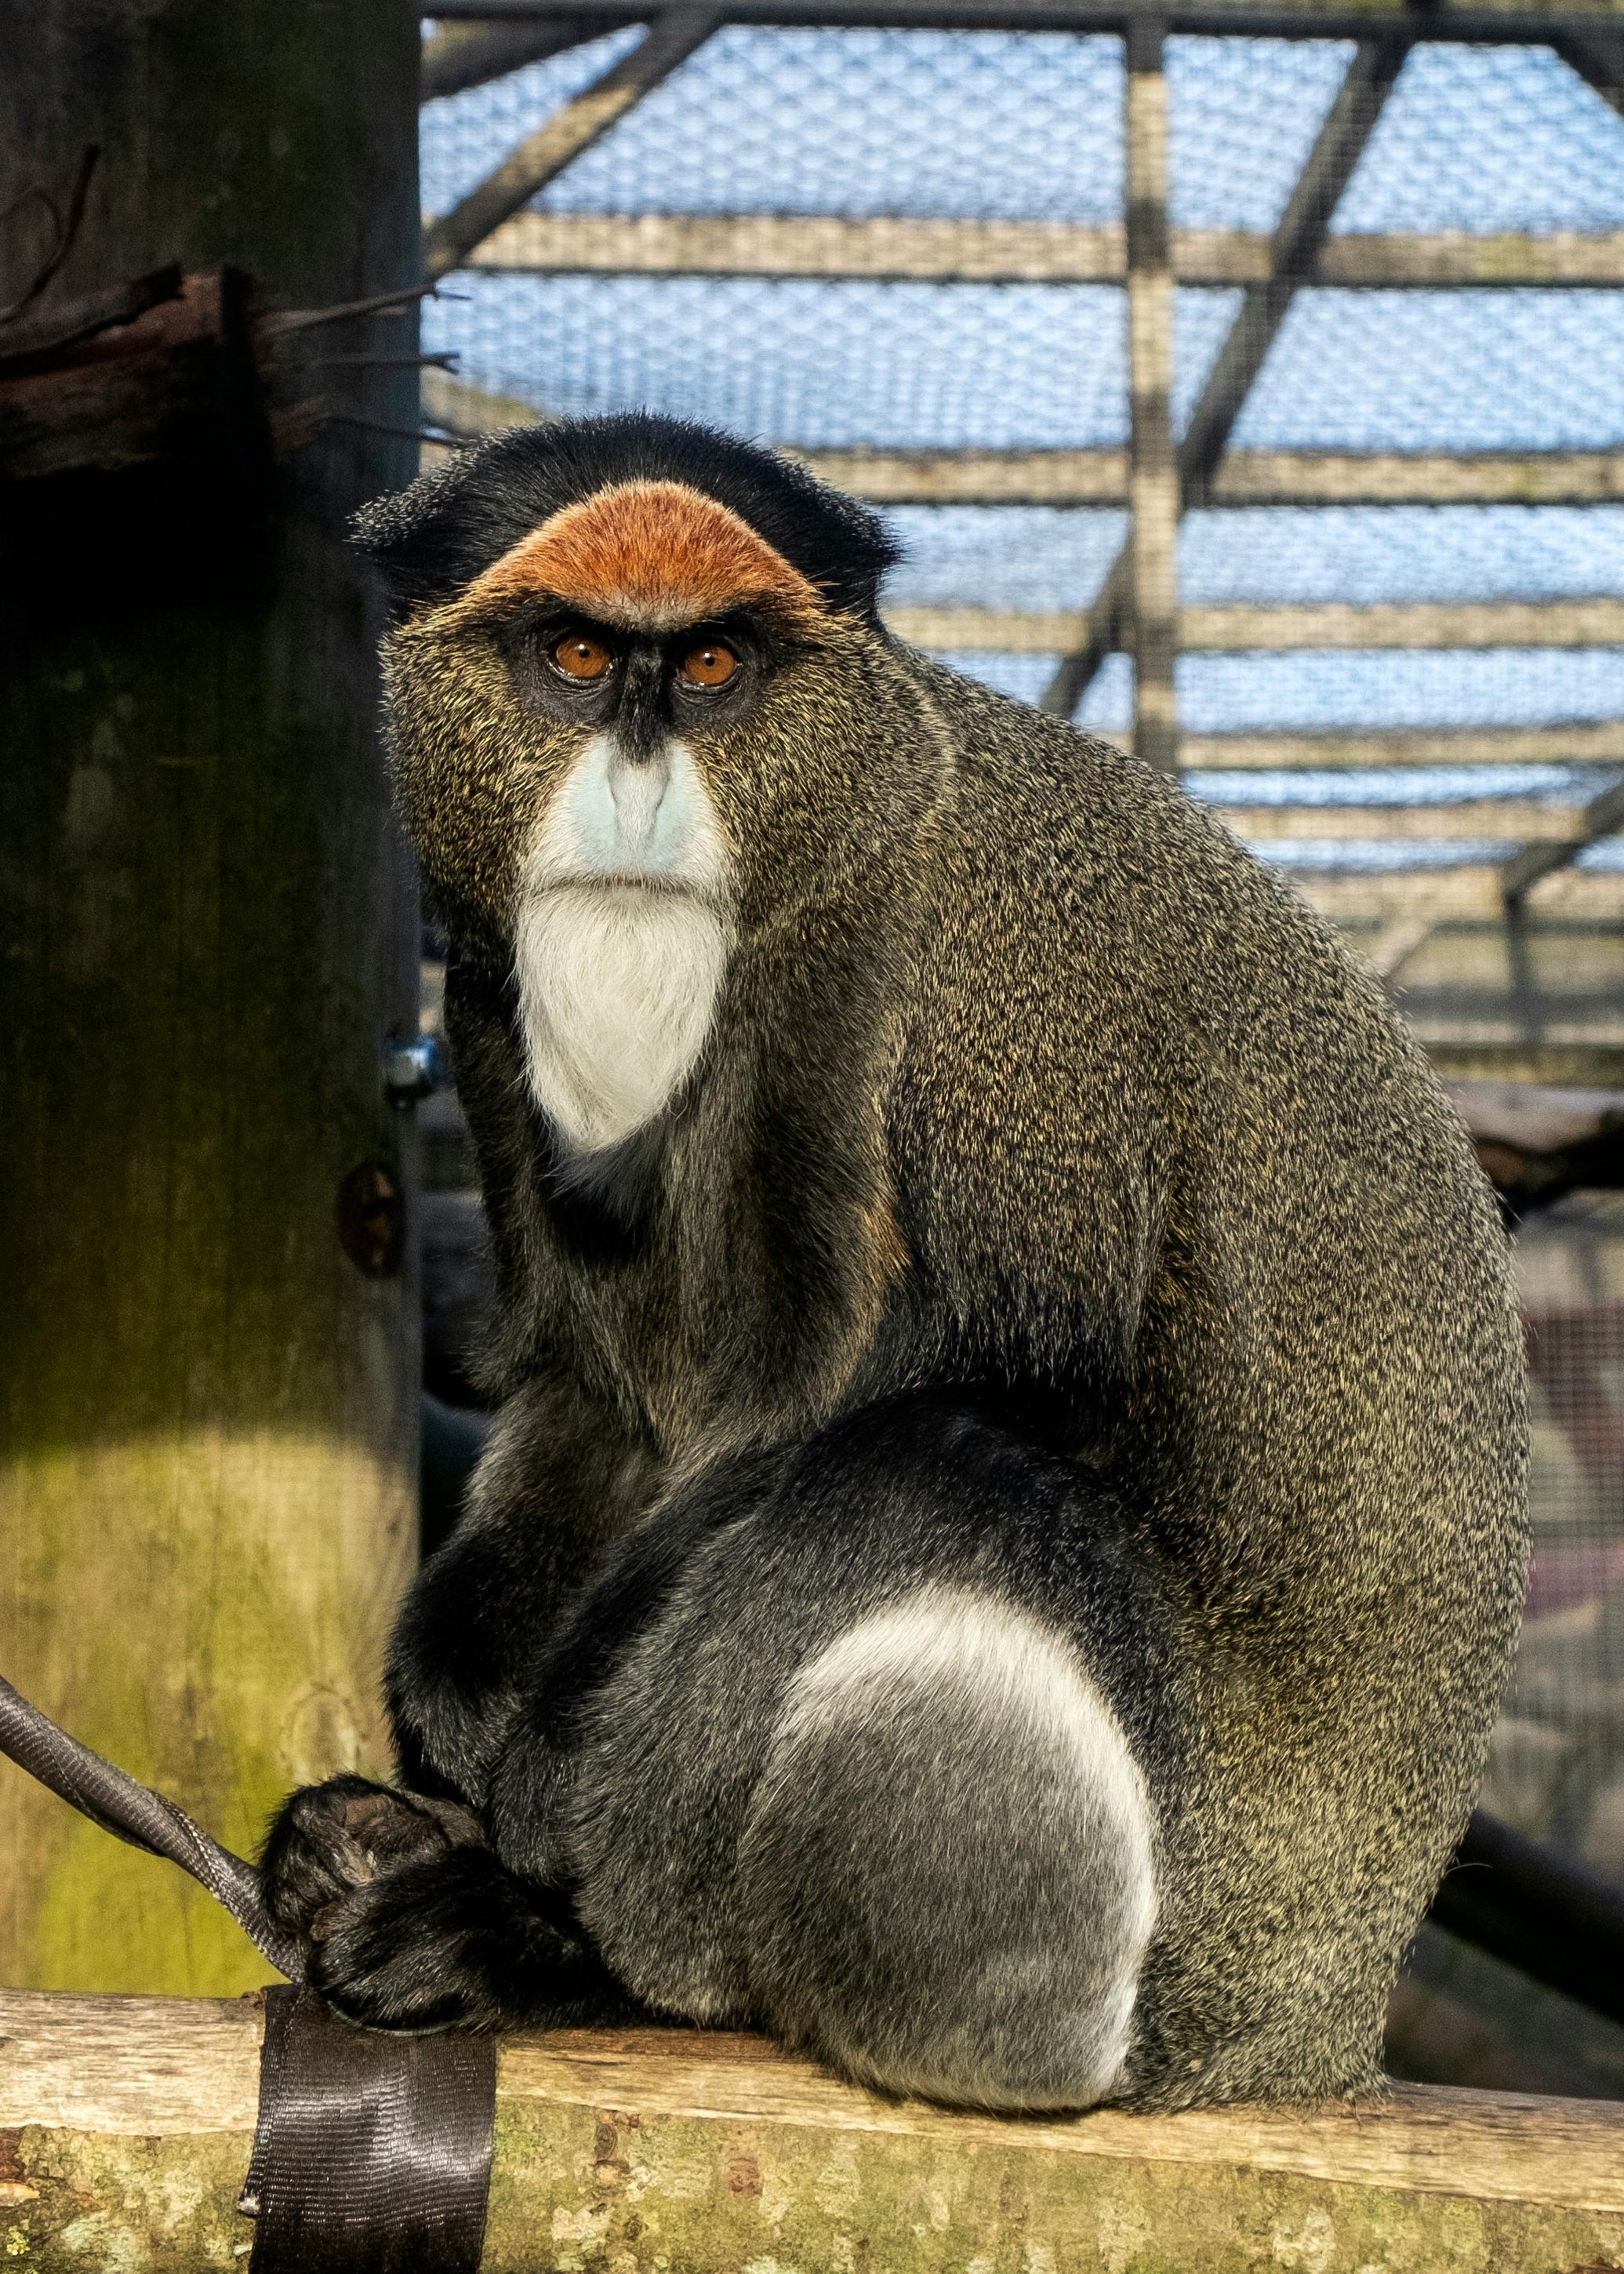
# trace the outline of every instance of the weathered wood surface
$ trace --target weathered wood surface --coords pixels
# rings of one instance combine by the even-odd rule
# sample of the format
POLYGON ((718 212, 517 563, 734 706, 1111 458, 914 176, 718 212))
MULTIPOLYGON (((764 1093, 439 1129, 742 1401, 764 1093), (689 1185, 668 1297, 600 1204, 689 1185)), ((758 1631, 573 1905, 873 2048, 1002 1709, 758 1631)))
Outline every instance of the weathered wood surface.
MULTIPOLYGON (((879 2274, 1575 2274, 1624 2257, 1624 2110, 1606 2104, 1399 2086, 1385 2099, 1304 2112, 1238 2109, 1151 2119, 1109 2112, 1038 2123, 950 2113, 853 2090, 747 2037, 650 2030, 561 2033, 507 2041, 501 2053, 486 2274, 612 2269, 618 2274, 811 2274, 868 2268, 879 2274)), ((234 2263, 252 2233, 234 2207, 253 2131, 260 2020, 256 2004, 0 1995, 0 2250, 44 2274, 100 2265, 133 2274, 234 2263)))
MULTIPOLYGON (((1596 598, 1534 601, 1195 606, 1180 611, 1178 644, 1185 651, 1265 652, 1368 649, 1425 650, 1538 646, 1564 648, 1613 644, 1624 640, 1624 599, 1596 598)), ((886 609, 886 621, 898 636, 917 646, 941 651, 983 651, 1042 654, 1066 651, 1088 633, 1092 619, 1087 611, 1026 612, 987 608, 902 605, 886 609)))
POLYGON ((1624 1086, 1624 1027, 1615 1026, 1613 1039, 1573 1040, 1556 1035, 1543 1040, 1510 1022, 1485 1026, 1482 1034, 1463 1033, 1456 1021, 1434 1021, 1424 1017, 1410 1017, 1407 1021, 1437 1071, 1445 1078, 1525 1082, 1544 1086, 1624 1086))
MULTIPOLYGON (((1123 284, 1129 269, 1124 226, 999 219, 733 214, 611 214, 523 212, 500 223, 468 252, 464 266, 498 273, 813 277, 829 279, 1123 284)), ((1624 232, 1449 232, 1344 235, 1330 238, 1304 262, 1303 282, 1340 287, 1613 286, 1624 282, 1624 232)), ((1174 229, 1168 245, 1172 275, 1179 284, 1219 287, 1260 283, 1269 278, 1272 239, 1267 235, 1237 230, 1174 229)))
MULTIPOLYGON (((413 448, 356 425, 282 462, 274 538, 245 579, 222 547, 171 562, 166 582, 139 538, 88 552, 62 604, 30 587, 7 601, 0 772, 0 898, 7 924, 0 1187, 9 1198, 4 1367, 0 1371, 0 1668, 76 1735, 176 1796, 234 1849, 252 1848, 280 1794, 313 1773, 386 1758, 376 1694, 391 1605, 415 1550, 418 1306, 414 1276, 365 1279, 340 1246, 335 1206, 345 1174, 372 1160, 413 1200, 410 1124, 385 1102, 380 1054, 390 1028, 415 1028, 416 906, 372 733, 377 620, 342 524, 362 500, 410 477, 413 448)), ((265 307, 324 308, 417 282, 417 18, 403 0, 290 8, 282 0, 0 1, 0 207, 93 140, 102 147, 80 234, 50 291, 67 303, 169 262, 252 275, 265 307)), ((117 1842, 0 1764, 0 1979, 45 1986, 227 1992, 265 1979, 267 1970, 223 1912, 178 1872, 117 1842)), ((415 373, 388 365, 350 375, 356 412, 395 426, 415 424, 415 373)), ((0 242, 0 304, 37 265, 34 201, 16 210, 0 242)), ((326 334, 335 352, 410 351, 411 315, 326 334)))

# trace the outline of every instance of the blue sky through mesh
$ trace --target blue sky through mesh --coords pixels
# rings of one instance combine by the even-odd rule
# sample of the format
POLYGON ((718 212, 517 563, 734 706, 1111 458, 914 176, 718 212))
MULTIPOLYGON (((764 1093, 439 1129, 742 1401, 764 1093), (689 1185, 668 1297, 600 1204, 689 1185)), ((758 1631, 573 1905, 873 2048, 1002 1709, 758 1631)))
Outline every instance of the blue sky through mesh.
MULTIPOLYGON (((848 282, 819 280, 461 275, 425 313, 428 345, 459 354, 462 379, 557 414, 649 405, 791 445, 1014 448, 1121 446, 1128 431, 1124 295, 1116 287, 848 282)), ((1114 37, 725 28, 538 200, 556 212, 903 215, 1102 222, 1121 217, 1123 51, 1114 37)), ((1618 448, 1624 443, 1624 290, 1304 290, 1239 420, 1236 447, 1411 452, 1618 448)), ((1548 48, 1433 45, 1414 49, 1334 217, 1333 231, 1624 230, 1624 122, 1548 48)), ((1181 582, 1190 602, 1553 599, 1624 591, 1624 508, 1272 508, 1192 515, 1183 533, 1181 582)), ((1624 650, 1184 656, 1177 672, 1181 719, 1189 730, 1526 724, 1624 716, 1624 650)), ((1174 37, 1168 48, 1175 224, 1266 230, 1276 221, 1353 51, 1345 43, 1174 37)), ((1124 516, 1099 510, 944 508, 895 513, 909 555, 892 588, 898 600, 1045 610, 1086 606, 1123 538, 1124 516)), ((424 109, 425 209, 441 211, 637 38, 627 30, 424 109)), ((1240 303, 1236 291, 1184 289, 1177 296, 1176 418, 1184 419, 1240 303)), ((1079 716, 1119 733, 1132 715, 1132 666, 1114 657, 1088 689, 1079 716)), ((1054 659, 981 653, 955 659, 1014 694, 1037 697, 1054 659)), ((1574 795, 1567 772, 1517 779, 1517 794, 1574 795)), ((1360 777, 1325 779, 1327 802, 1381 794, 1360 777)), ((1506 768, 1490 787, 1456 788, 1459 796, 1515 794, 1506 768)))

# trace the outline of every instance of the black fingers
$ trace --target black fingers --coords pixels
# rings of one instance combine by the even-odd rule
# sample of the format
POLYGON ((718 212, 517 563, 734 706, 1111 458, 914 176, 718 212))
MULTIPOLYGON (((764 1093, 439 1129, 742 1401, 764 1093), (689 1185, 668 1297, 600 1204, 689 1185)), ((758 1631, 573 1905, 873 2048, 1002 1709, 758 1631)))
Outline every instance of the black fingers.
POLYGON ((565 1906, 551 1903, 505 1869, 486 1849, 446 1849, 354 1889, 318 1918, 310 1982, 346 2020, 377 2029, 424 2032, 456 2027, 485 2030, 504 2024, 566 2024, 628 2018, 638 2009, 611 1978, 565 1906))
POLYGON ((483 1838, 472 1812, 451 1803, 423 1799, 355 1775, 345 1774, 293 1794, 274 1823, 260 1857, 260 1871, 266 1905, 279 1924, 290 1932, 309 1936, 323 1909, 350 1892, 412 1862, 483 1838))

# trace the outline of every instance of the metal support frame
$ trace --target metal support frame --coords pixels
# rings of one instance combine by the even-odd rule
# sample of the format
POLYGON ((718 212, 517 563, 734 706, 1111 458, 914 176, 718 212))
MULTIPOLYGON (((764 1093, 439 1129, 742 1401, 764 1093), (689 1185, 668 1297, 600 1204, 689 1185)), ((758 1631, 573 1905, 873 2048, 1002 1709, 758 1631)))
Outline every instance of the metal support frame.
POLYGON ((716 11, 676 6, 655 17, 640 45, 528 136, 494 171, 423 233, 425 274, 436 281, 456 268, 493 230, 527 203, 692 55, 723 19, 716 11))
MULTIPOLYGON (((1117 32, 1127 44, 1128 212, 1122 244, 1127 287, 1132 420, 1128 453, 1067 454, 1068 480, 1101 503, 1126 491, 1132 531, 1043 697, 1044 708, 1069 716, 1109 651, 1126 644, 1136 656, 1134 748, 1152 765, 1172 772, 1179 763, 1174 672, 1178 640, 1177 527, 1183 511, 1231 502, 1242 466, 1226 457, 1230 437, 1298 289, 1325 280, 1328 222, 1411 46, 1418 40, 1547 43, 1605 100, 1624 115, 1624 0, 1550 8, 1479 7, 1372 0, 1351 12, 1289 0, 1271 9, 1224 2, 1191 8, 1132 0, 1104 7, 1077 0, 749 0, 710 12, 685 6, 659 13, 638 49, 545 124, 451 212, 425 231, 425 267, 436 277, 460 265, 724 22, 1117 32), (1278 37, 1357 36, 1359 47, 1267 247, 1266 275, 1246 285, 1244 301, 1202 389, 1182 445, 1174 448, 1170 420, 1175 262, 1167 207, 1168 153, 1163 42, 1169 31, 1278 37)), ((570 0, 441 0, 442 31, 428 48, 427 93, 449 93, 633 21, 647 20, 647 9, 613 4, 586 12, 570 0)), ((1514 914, 1533 885, 1624 825, 1624 785, 1581 807, 1570 835, 1522 844, 1498 874, 1505 907, 1514 914)), ((1059 478, 1045 461, 1021 475, 994 463, 955 474, 951 453, 890 454, 898 465, 876 493, 933 494, 987 487, 1014 502, 1014 489, 1051 490, 1059 478), (917 477, 901 460, 913 454, 930 462, 917 477)), ((1386 926, 1372 957, 1390 978, 1429 935, 1437 919, 1431 892, 1386 926)), ((665 223, 695 237, 635 265, 723 273, 722 258, 703 244, 703 217, 665 223)), ((1498 467, 1438 461, 1443 471, 1405 469, 1407 483, 1470 492, 1500 486, 1498 467)), ((794 273, 840 273, 855 257, 851 247, 799 245, 794 273)), ((1080 261, 1086 248, 1024 244, 1004 262, 1080 261)), ((897 273, 921 273, 951 249, 912 244, 897 273)), ((1458 266, 1459 251, 1441 245, 1421 263, 1430 271, 1458 266)), ((1179 238, 1180 268, 1219 255, 1179 238)), ((854 273, 876 273, 880 254, 865 243, 854 273)), ((1283 463, 1265 486, 1289 486, 1301 474, 1283 463)), ((1088 257, 1109 267, 1123 257, 1102 242, 1088 257)), ((1584 492, 1599 495, 1610 484, 1587 473, 1584 492)), ((517 245, 495 266, 525 267, 517 245)))
MULTIPOLYGON (((1269 281, 1250 288, 1202 389, 1177 456, 1183 509, 1204 503, 1210 480, 1293 298, 1324 239, 1333 211, 1361 154, 1410 49, 1407 37, 1362 41, 1338 91, 1272 237, 1269 281)), ((1042 698, 1043 709, 1069 718, 1112 646, 1120 644, 1119 622, 1131 592, 1130 546, 1124 546, 1088 612, 1087 637, 1062 659, 1042 698)))
POLYGON ((1526 843, 1506 863, 1501 872, 1502 887, 1508 907, 1521 903, 1533 885, 1542 878, 1570 865, 1587 847, 1624 825, 1624 785, 1623 781, 1594 797, 1580 810, 1573 833, 1561 840, 1526 843))
POLYGON ((422 55, 420 99, 425 102, 465 91, 599 36, 617 26, 598 16, 585 14, 560 17, 535 23, 459 24, 446 26, 425 40, 422 55))
MULTIPOLYGON (((1322 5, 1322 0, 1278 0, 1278 4, 1254 4, 1249 0, 1194 0, 1194 4, 1169 4, 1169 0, 737 0, 725 12, 728 23, 844 28, 1038 31, 1123 34, 1136 18, 1154 18, 1169 32, 1207 35, 1323 40, 1364 40, 1388 27, 1429 40, 1478 44, 1553 43, 1560 37, 1605 38, 1624 28, 1621 0, 1565 0, 1559 4, 1454 4, 1454 0, 1362 0, 1355 5, 1322 5)), ((432 13, 440 21, 541 22, 579 12, 579 0, 439 0, 432 13)), ((594 10, 607 27, 645 21, 648 11, 635 0, 610 0, 594 10)))
POLYGON ((1624 27, 1616 24, 1560 32, 1549 41, 1559 56, 1620 114, 1624 116, 1624 27))

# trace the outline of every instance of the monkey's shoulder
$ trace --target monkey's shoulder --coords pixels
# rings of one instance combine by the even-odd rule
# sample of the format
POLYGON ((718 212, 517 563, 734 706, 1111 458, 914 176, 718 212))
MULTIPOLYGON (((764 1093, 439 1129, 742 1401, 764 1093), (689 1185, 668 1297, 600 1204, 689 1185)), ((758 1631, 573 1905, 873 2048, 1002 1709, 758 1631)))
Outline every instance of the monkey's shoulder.
POLYGON ((1313 911, 1186 793, 1109 745, 930 667, 929 691, 957 742, 953 784, 936 830, 898 1091, 898 1121, 909 1146, 956 1161, 974 1207, 1031 1223, 1114 1211, 1124 1247, 1158 1163, 1184 1178, 1219 1167, 1231 1200, 1314 1190, 1331 1211, 1353 1179, 1367 1185, 1372 1209, 1402 1208, 1407 1190, 1442 1197, 1477 1225, 1481 1179, 1432 1073, 1378 985, 1313 911))
POLYGON ((1182 1036, 1199 1051, 1248 1050, 1248 1037, 1274 1048, 1286 1028, 1308 1050, 1346 1043, 1384 1058, 1406 1047, 1379 989, 1306 904, 1184 791, 1107 742, 929 666, 926 686, 956 745, 951 789, 937 818, 922 942, 925 987, 968 988, 989 1023, 1042 1009, 1034 1032, 1050 1049, 1067 1037, 1118 1054, 1128 1035, 1164 1058, 1182 1036))

